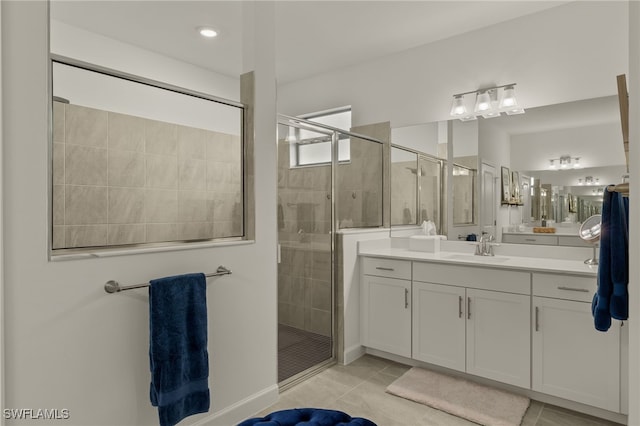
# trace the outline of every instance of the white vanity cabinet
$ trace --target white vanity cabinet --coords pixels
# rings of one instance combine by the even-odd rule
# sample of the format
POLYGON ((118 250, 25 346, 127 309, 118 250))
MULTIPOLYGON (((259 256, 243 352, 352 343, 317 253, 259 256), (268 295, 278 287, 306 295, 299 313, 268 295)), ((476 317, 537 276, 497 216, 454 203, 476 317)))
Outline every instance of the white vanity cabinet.
POLYGON ((466 345, 465 341, 466 319, 466 288, 453 286, 415 281, 413 285, 413 358, 422 361, 465 372, 466 366, 466 345))
POLYGON ((620 412, 620 321, 613 321, 611 328, 606 332, 595 331, 591 307, 591 301, 596 289, 596 278, 542 273, 533 273, 532 364, 532 389, 534 390, 616 412, 620 412))
POLYGON ((361 314, 362 343, 365 346, 407 357, 411 357, 411 261, 370 258, 364 257, 362 261, 361 314))
POLYGON ((530 387, 530 274, 525 272, 414 262, 413 279, 413 358, 476 375, 523 387, 530 387))

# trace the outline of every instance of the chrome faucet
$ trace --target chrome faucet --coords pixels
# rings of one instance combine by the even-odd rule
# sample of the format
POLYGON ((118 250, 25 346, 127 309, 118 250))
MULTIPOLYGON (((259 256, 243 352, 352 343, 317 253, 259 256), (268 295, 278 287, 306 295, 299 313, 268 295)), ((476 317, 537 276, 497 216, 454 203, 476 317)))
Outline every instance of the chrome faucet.
POLYGON ((497 244, 493 243, 494 240, 494 236, 483 232, 476 246, 475 255, 482 256, 494 256, 493 246, 497 244))

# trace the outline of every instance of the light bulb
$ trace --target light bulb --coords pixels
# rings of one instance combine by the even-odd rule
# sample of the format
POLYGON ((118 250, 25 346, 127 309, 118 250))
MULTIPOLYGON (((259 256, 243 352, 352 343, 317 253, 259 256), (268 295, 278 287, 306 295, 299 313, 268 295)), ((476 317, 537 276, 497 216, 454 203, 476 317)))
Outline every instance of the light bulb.
POLYGON ((465 107, 462 95, 456 95, 453 100, 450 115, 456 117, 463 116, 467 114, 466 107, 465 107))
POLYGON ((511 108, 517 105, 513 86, 507 86, 504 88, 502 100, 501 98, 499 107, 502 109, 507 108, 511 108))
POLYGON ((578 157, 577 157, 573 160, 575 160, 573 164, 573 168, 575 169, 580 168, 580 164, 579 162, 580 158, 578 157))
POLYGON ((199 34, 204 37, 209 38, 213 38, 217 36, 218 32, 212 28, 208 27, 199 27, 198 30, 199 34))
POLYGON ((481 112, 479 113, 489 110, 491 107, 491 99, 489 94, 488 91, 486 91, 478 93, 475 106, 475 112, 481 112))

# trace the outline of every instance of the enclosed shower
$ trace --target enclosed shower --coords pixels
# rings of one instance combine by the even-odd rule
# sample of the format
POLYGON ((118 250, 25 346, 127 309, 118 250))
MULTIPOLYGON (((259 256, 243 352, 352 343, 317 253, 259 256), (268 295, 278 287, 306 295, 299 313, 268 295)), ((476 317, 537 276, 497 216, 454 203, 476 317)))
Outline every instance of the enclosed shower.
POLYGON ((278 189, 277 218, 279 251, 278 276, 278 381, 282 387, 297 382, 334 361, 337 334, 336 296, 336 234, 339 229, 382 226, 383 184, 382 162, 383 144, 377 140, 306 120, 280 116, 278 128, 278 189))

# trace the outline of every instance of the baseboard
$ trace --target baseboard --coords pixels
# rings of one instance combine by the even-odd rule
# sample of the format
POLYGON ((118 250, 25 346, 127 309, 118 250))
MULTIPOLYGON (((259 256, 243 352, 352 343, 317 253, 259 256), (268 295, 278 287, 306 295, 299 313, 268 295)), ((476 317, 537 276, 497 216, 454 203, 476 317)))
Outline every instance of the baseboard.
POLYGON ((344 353, 343 364, 347 365, 359 358, 365 354, 365 348, 360 345, 355 345, 345 349, 344 353))
POLYGON ((275 384, 236 403, 212 414, 192 424, 191 426, 224 426, 235 425, 244 420, 253 416, 277 402, 279 398, 279 387, 275 384))

